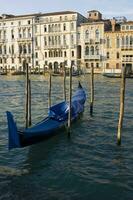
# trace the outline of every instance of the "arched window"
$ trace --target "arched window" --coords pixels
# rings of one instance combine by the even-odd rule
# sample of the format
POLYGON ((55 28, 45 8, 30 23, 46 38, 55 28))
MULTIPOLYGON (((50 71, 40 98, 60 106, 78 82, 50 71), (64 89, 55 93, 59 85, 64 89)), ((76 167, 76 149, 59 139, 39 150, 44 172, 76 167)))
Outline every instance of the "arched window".
POLYGON ((56 57, 58 57, 58 51, 56 51, 56 57))
POLYGON ((97 46, 95 47, 96 55, 99 55, 99 47, 97 46))
POLYGON ((90 31, 86 30, 85 35, 85 39, 89 39, 89 32, 90 31))
POLYGON ((86 46, 85 53, 85 55, 89 55, 89 48, 90 47, 86 46))
POLYGON ((45 58, 47 58, 47 52, 45 52, 45 58))
POLYGON ((19 48, 19 54, 23 53, 22 52, 22 45, 20 43, 19 48))
POLYGON ((26 45, 23 45, 23 53, 26 54, 27 52, 26 45))
POLYGON ((127 35, 126 37, 126 45, 130 44, 129 43, 129 39, 127 35))
POLYGON ((92 45, 90 48, 90 55, 94 55, 94 47, 92 45))
POLYGON ((96 29, 95 34, 96 39, 100 38, 99 37, 99 31, 100 30, 96 29))
POLYGON ((66 24, 64 22, 63 26, 63 30, 66 31, 66 24))
POLYGON ((54 51, 54 57, 56 57, 56 51, 54 51))
POLYGON ((31 51, 31 44, 28 44, 28 52, 30 55, 31 51))

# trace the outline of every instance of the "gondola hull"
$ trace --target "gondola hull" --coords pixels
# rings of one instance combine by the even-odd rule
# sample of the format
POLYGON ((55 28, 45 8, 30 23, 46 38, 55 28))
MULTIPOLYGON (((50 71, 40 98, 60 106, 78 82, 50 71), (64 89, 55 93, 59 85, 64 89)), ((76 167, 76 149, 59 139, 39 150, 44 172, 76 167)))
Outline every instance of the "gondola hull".
MULTIPOLYGON (((9 112, 7 111, 8 128, 9 136, 9 149, 15 148, 19 148, 31 145, 41 141, 49 138, 60 132, 60 130, 66 127, 68 119, 69 105, 68 103, 64 101, 51 107, 50 106, 48 117, 47 117, 43 120, 35 125, 22 131, 19 131, 13 118, 13 115, 9 112)), ((84 111, 84 104, 86 99, 86 95, 84 90, 83 90, 81 85, 79 85, 79 87, 72 98, 72 109, 71 107, 72 113, 72 121, 73 121, 78 118, 80 114, 84 111)))

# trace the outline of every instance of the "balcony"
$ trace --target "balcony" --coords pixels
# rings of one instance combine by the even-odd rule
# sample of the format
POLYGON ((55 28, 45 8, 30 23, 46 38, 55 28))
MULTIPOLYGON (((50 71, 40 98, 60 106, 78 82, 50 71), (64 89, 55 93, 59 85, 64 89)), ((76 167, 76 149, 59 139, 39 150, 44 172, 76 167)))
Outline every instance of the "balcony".
POLYGON ((132 64, 133 60, 133 57, 122 57, 122 62, 131 62, 132 64))
POLYGON ((84 39, 85 43, 94 44, 95 44, 95 39, 86 38, 84 39))
POLYGON ((32 41, 32 37, 27 37, 23 38, 18 38, 17 41, 20 42, 32 41))
POLYGON ((105 43, 104 39, 100 38, 90 38, 92 39, 88 38, 89 39, 85 38, 84 42, 85 40, 85 43, 91 44, 89 45, 94 44, 104 44, 105 43))
POLYGON ((133 50, 133 45, 122 45, 121 48, 121 50, 133 50))
POLYGON ((0 39, 0 43, 5 43, 9 41, 6 39, 0 39))
POLYGON ((101 58, 101 55, 86 55, 85 54, 84 59, 91 60, 101 60, 102 56, 101 58))
POLYGON ((17 56, 19 58, 24 58, 24 59, 28 57, 32 57, 32 53, 25 53, 27 54, 20 53, 22 54, 18 53, 17 56))
POLYGON ((45 49, 68 49, 68 45, 64 45, 66 44, 62 45, 48 45, 43 48, 45 49))

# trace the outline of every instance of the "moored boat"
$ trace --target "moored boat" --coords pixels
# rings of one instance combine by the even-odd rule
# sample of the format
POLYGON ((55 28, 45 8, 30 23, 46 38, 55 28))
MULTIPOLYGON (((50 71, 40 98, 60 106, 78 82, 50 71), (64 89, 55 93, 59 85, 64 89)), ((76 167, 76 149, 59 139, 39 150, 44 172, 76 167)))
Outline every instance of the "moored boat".
MULTIPOLYGON (((68 119, 69 105, 66 101, 65 101, 50 107, 48 116, 40 122, 33 126, 29 128, 27 128, 22 131, 18 130, 17 126, 11 113, 12 112, 7 111, 8 128, 9 140, 9 149, 25 147, 49 138, 58 133, 60 129, 64 128, 67 124, 68 119)), ((78 118, 80 114, 84 111, 84 105, 86 100, 86 96, 85 92, 80 83, 79 84, 78 88, 72 98, 72 121, 78 118)))
MULTIPOLYGON (((121 78, 121 73, 117 74, 119 73, 102 73, 103 76, 110 78, 121 78)), ((126 78, 133 78, 133 74, 126 74, 126 78)))

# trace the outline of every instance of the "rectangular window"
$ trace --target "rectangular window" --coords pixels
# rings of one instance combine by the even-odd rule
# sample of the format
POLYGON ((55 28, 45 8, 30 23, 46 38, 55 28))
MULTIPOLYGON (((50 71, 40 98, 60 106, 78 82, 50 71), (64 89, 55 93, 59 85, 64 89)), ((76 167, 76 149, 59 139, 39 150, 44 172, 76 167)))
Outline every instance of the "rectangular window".
POLYGON ((44 32, 47 32, 47 28, 45 24, 44 28, 44 32))
POLYGON ((110 40, 111 39, 107 38, 107 48, 110 48, 110 40))
POLYGON ((47 58, 47 52, 45 52, 45 58, 47 58))
POLYGON ((99 68, 99 63, 96 63, 96 68, 99 68))
POLYGON ((66 24, 63 25, 63 30, 66 31, 66 24))
POLYGON ((74 51, 72 51, 72 57, 74 57, 74 51))
POLYGON ((36 24, 35 29, 35 33, 37 33, 38 32, 38 28, 36 24))
POLYGON ((120 58, 119 53, 118 51, 116 56, 118 60, 120 58))
POLYGON ((94 67, 94 63, 91 63, 91 67, 94 67))
POLYGON ((23 59, 19 58, 19 62, 21 65, 22 60, 23 59))
POLYGON ((109 69, 109 63, 106 63, 106 69, 109 69))
POLYGON ((35 38, 35 45, 37 48, 38 44, 38 40, 36 36, 35 38))
POLYGON ((2 46, 0 46, 0 54, 2 54, 2 46))
POLYGON ((14 62, 14 58, 12 58, 12 65, 14 62))
POLYGON ((21 21, 19 21, 18 23, 19 27, 21 25, 21 21))
POLYGON ((116 63, 116 69, 119 69, 119 63, 116 63))
POLYGON ((5 59, 4 57, 4 63, 8 62, 7 61, 6 57, 5 59))
POLYGON ((35 55, 36 58, 38 58, 38 52, 36 52, 35 55))
POLYGON ((74 23, 72 21, 71 26, 71 30, 74 30, 74 23))
POLYGON ((129 30, 129 26, 126 26, 126 30, 129 30))
POLYGON ((107 59, 111 58, 110 57, 109 52, 107 52, 107 59))

